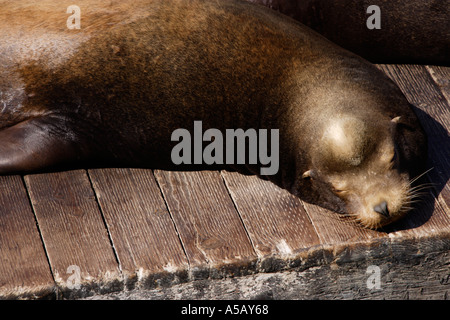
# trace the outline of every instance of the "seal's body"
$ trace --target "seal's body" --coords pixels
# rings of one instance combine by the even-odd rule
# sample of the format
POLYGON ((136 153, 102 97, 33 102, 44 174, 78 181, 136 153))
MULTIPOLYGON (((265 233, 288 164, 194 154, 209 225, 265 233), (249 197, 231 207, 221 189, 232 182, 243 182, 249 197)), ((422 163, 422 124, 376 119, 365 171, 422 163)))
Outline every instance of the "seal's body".
POLYGON ((374 63, 412 63, 450 65, 450 27, 449 23, 450 11, 450 0, 425 1, 421 0, 397 1, 381 0, 266 0, 246 0, 251 2, 261 4, 279 11, 305 24, 335 43, 365 58, 374 63), (378 24, 375 29, 371 24, 376 14, 378 24), (379 12, 374 10, 370 6, 378 6, 379 12), (369 19, 369 27, 366 25, 369 19))
MULTIPOLYGON (((55 8, 60 8, 59 1, 39 3, 39 14, 30 14, 33 8, 2 4, 1 15, 22 18, 22 23, 9 20, 9 32, 0 33, 0 174, 40 170, 56 165, 90 163, 170 169, 214 169, 219 166, 178 167, 171 161, 171 151, 177 142, 171 141, 171 134, 178 128, 191 129, 194 121, 202 120, 203 130, 210 128, 279 129, 280 168, 277 174, 265 177, 307 201, 354 216, 366 227, 377 227, 396 220, 406 212, 410 198, 410 181, 422 168, 426 154, 424 133, 407 101, 400 91, 383 73, 361 58, 340 48, 304 26, 264 7, 238 1, 174 0, 134 2, 127 10, 121 3, 119 14, 113 7, 97 8, 95 13, 82 9, 81 31, 69 30, 55 8)), ((242 172, 258 172, 258 165, 240 165, 235 168, 242 172)), ((0 16, 0 24, 7 23, 0 16)))

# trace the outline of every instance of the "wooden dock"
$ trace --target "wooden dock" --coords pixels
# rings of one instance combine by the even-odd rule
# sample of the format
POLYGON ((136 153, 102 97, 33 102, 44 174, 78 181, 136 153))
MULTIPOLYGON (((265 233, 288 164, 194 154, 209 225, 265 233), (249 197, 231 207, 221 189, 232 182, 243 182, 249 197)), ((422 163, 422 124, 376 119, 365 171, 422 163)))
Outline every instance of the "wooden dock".
POLYGON ((366 230, 338 220, 336 215, 321 208, 305 203, 269 182, 254 177, 226 171, 178 172, 138 169, 90 169, 21 176, 0 176, 0 298, 7 299, 27 298, 73 299, 94 296, 98 298, 199 299, 249 299, 253 298, 294 299, 314 298, 347 299, 430 299, 450 299, 450 149, 450 68, 434 66, 396 65, 379 65, 399 86, 416 109, 429 137, 429 167, 434 167, 427 177, 436 185, 415 212, 394 226, 382 231, 366 230))

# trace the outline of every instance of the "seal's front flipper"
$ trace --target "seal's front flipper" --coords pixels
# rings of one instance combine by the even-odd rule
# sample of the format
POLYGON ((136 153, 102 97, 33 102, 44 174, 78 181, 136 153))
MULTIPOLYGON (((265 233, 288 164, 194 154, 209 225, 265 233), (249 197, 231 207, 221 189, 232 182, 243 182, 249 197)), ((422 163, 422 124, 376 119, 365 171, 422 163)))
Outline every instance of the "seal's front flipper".
POLYGON ((4 129, 0 131, 0 174, 25 173, 44 169, 71 161, 79 157, 76 150, 76 144, 73 138, 64 128, 59 121, 49 116, 44 116, 36 118, 29 119, 12 126, 4 129))

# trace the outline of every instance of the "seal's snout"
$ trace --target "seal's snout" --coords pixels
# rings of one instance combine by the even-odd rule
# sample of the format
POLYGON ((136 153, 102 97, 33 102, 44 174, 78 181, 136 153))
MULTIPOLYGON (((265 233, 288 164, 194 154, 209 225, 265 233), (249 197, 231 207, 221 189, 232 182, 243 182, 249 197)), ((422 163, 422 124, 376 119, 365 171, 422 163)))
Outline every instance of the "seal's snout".
POLYGON ((387 219, 389 216, 389 211, 387 206, 387 202, 385 201, 384 201, 379 204, 375 206, 374 207, 374 211, 386 217, 387 219))

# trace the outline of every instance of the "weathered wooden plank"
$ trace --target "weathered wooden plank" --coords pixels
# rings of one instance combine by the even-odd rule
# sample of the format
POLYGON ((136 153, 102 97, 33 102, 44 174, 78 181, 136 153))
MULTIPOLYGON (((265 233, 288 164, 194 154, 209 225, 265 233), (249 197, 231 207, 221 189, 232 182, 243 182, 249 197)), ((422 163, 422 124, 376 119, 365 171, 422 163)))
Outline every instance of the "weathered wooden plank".
MULTIPOLYGON (((359 259, 350 262, 342 263, 323 264, 313 268, 303 269, 293 268, 282 272, 266 273, 260 273, 229 279, 208 279, 185 283, 163 289, 139 290, 111 294, 94 298, 99 299, 231 299, 244 299, 255 300, 266 299, 283 300, 290 299, 294 300, 301 299, 362 299, 386 300, 399 299, 450 299, 450 277, 448 265, 450 261, 449 240, 437 252, 418 251, 416 255, 391 256, 378 259, 359 259)), ((405 244, 406 249, 413 247, 409 244, 405 244)), ((269 308, 269 314, 275 310, 269 308)))
POLYGON ((45 246, 54 278, 63 293, 71 297, 76 297, 89 295, 94 292, 106 292, 116 290, 123 285, 117 262, 89 180, 84 170, 30 175, 24 177, 45 246))
POLYGON ((296 253, 311 247, 319 245, 320 241, 314 228, 299 199, 288 192, 278 187, 272 183, 261 179, 256 176, 245 176, 235 172, 222 171, 222 176, 237 208, 259 257, 264 257, 272 255, 276 255, 280 257, 287 257, 292 256, 296 253))
POLYGON ((247 273, 249 269, 253 268, 253 263, 256 259, 256 255, 243 225, 218 171, 186 172, 173 172, 156 170, 155 174, 179 234, 188 258, 193 277, 218 276, 225 274, 238 274, 247 273))
POLYGON ((159 284, 169 285, 181 281, 187 277, 188 263, 173 223, 153 174, 151 170, 135 169, 97 169, 88 171, 100 205, 117 254, 122 272, 127 279, 129 289, 137 280, 137 287, 153 287, 159 284))
POLYGON ((434 211, 430 208, 430 204, 426 204, 417 212, 405 219, 418 219, 418 223, 415 224, 418 228, 402 231, 397 234, 399 236, 411 235, 416 236, 425 236, 432 232, 436 234, 440 233, 448 235, 450 231, 450 188, 448 182, 450 175, 450 143, 448 132, 450 129, 450 109, 447 101, 424 66, 408 65, 379 65, 380 68, 397 83, 410 102, 418 108, 416 112, 428 136, 429 147, 428 154, 429 162, 428 167, 434 169, 427 174, 430 181, 435 184, 433 189, 435 195, 438 195, 436 203, 434 205, 434 211))
POLYGON ((450 104, 450 67, 436 66, 426 66, 427 71, 429 72, 436 85, 438 86, 443 95, 446 99, 447 100, 447 104, 450 104))
POLYGON ((336 213, 318 206, 307 203, 304 203, 305 208, 312 221, 315 226, 321 240, 322 244, 335 245, 343 244, 346 246, 350 243, 358 243, 367 242, 377 238, 382 238, 386 236, 385 232, 367 229, 361 227, 354 222, 343 219, 336 213))
POLYGON ((20 176, 0 176, 0 299, 25 298, 40 298, 51 296, 55 290, 55 283, 52 276, 43 245, 41 241, 32 210, 30 206, 26 190, 20 176))

